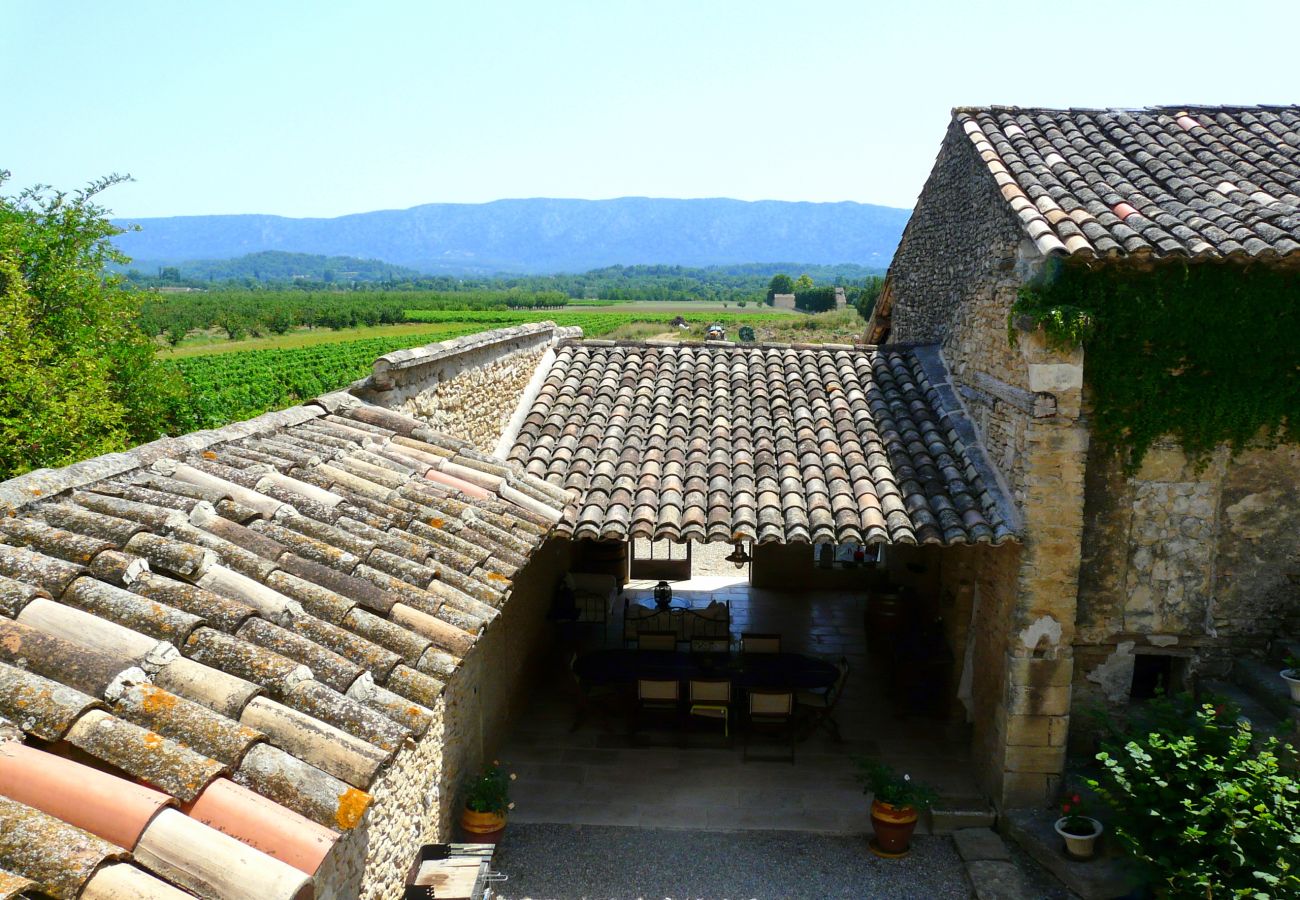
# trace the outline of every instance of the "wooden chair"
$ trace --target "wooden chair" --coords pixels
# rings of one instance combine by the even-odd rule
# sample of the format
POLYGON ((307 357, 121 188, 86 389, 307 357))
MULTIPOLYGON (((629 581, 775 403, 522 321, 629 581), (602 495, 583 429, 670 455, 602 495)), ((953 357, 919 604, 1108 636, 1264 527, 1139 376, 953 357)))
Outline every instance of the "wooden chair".
POLYGON ((637 634, 637 650, 666 651, 671 652, 676 650, 677 636, 675 632, 669 631, 644 631, 637 634))
POLYGON ((637 678, 637 695, 636 716, 631 732, 639 731, 645 718, 651 715, 656 715, 671 719, 675 725, 679 724, 680 716, 680 682, 675 679, 637 678))
POLYGON ((724 738, 730 739, 729 725, 730 721, 731 683, 728 678, 691 678, 688 685, 688 695, 689 699, 688 716, 723 721, 724 738))
POLYGON ((850 672, 850 665, 847 657, 842 657, 836 664, 839 673, 834 683, 828 688, 819 691, 803 690, 796 693, 797 706, 809 713, 810 723, 806 735, 810 735, 819 728, 826 728, 835 742, 842 742, 838 724, 833 717, 834 710, 839 700, 850 672))
MULTIPOLYGON (((795 762, 794 693, 788 690, 767 690, 751 689, 748 693, 748 724, 742 755, 743 762, 751 759, 750 748, 751 737, 756 730, 768 730, 789 737, 789 760, 792 766, 795 762)), ((773 757, 752 757, 756 759, 773 759, 773 757)))
POLYGON ((781 634, 752 633, 741 633, 741 652, 748 654, 781 654, 781 634))

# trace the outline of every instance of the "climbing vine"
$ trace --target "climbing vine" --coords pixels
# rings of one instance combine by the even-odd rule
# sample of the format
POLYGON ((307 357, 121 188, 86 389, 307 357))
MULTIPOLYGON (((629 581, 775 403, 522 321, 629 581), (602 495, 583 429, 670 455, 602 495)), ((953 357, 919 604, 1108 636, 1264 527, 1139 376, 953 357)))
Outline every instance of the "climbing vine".
POLYGON ((1258 437, 1268 442, 1300 442, 1300 274, 1259 267, 1243 268, 1229 264, 1163 265, 1144 272, 1056 263, 1048 267, 1037 281, 1022 287, 1008 323, 1012 334, 1026 319, 1042 328, 1050 345, 1060 348, 1085 347, 1085 374, 1091 388, 1093 429, 1097 438, 1127 451, 1127 466, 1134 471, 1153 442, 1167 435, 1179 441, 1188 457, 1202 466, 1216 446, 1226 443, 1236 453, 1258 437))

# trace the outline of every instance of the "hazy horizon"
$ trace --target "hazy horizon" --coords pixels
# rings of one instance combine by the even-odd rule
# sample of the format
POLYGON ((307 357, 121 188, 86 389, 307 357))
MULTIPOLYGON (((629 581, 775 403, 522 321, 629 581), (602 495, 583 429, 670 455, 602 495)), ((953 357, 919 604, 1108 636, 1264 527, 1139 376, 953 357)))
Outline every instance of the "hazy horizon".
POLYGON ((731 201, 751 204, 774 203, 823 205, 850 204, 862 206, 877 206, 895 210, 910 211, 912 207, 899 207, 882 204, 850 200, 834 200, 816 201, 763 198, 752 200, 721 196, 703 197, 670 197, 639 195, 623 195, 594 198, 536 196, 528 197, 503 197, 490 200, 471 202, 439 201, 419 202, 406 206, 356 210, 325 216, 299 216, 263 211, 215 213, 200 212, 158 216, 130 216, 113 213, 112 219, 137 221, 147 219, 204 218, 220 216, 247 216, 295 219, 335 219, 381 212, 399 212, 427 206, 482 206, 499 203, 535 201, 545 201, 598 203, 622 200, 711 201, 731 201))

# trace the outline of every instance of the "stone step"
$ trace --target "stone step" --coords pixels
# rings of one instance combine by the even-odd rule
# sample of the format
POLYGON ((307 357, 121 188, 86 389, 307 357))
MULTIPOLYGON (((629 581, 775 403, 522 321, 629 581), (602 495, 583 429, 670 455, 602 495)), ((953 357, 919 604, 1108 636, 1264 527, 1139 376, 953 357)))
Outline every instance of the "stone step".
POLYGON ((944 797, 935 803, 930 812, 930 834, 949 834, 962 829, 993 827, 997 820, 996 812, 990 803, 983 798, 973 797, 944 797))
POLYGON ((1036 862, 1053 875, 1082 900, 1110 900, 1127 897, 1141 885, 1141 878, 1105 832, 1098 841, 1098 857, 1084 862, 1071 860, 1064 855, 1062 838, 1054 831, 1056 812, 1043 810, 1012 810, 1000 818, 999 829, 1003 835, 1017 844, 1036 862))
POLYGON ((1256 699, 1262 705, 1280 719, 1285 720, 1290 718, 1293 706, 1288 685, 1280 678, 1281 665, 1262 661, 1251 658, 1238 658, 1233 662, 1233 680, 1256 699))
POLYGON ((1205 692, 1233 703, 1239 708, 1241 716, 1248 720, 1256 734, 1280 736, 1288 731, 1287 723, 1258 700, 1253 694, 1237 684, 1229 682, 1207 680, 1200 683, 1205 692))

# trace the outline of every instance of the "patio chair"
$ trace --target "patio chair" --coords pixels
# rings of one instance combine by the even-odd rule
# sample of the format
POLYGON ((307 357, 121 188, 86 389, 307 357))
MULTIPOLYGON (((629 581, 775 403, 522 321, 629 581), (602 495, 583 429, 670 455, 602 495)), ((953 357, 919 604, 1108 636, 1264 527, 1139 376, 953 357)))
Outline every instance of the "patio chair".
POLYGON ((705 653, 726 653, 730 652, 730 642, 728 638, 693 638, 690 643, 690 652, 694 654, 705 653))
POLYGON ((637 697, 636 714, 631 731, 632 735, 640 730, 644 719, 650 716, 658 716, 671 719, 675 727, 680 723, 680 682, 675 679, 639 678, 637 682, 637 697))
POLYGON ((781 654, 781 634, 752 633, 741 633, 741 652, 748 654, 781 654))
POLYGON ((805 736, 809 736, 819 728, 826 728, 835 742, 842 742, 838 724, 832 715, 841 696, 850 671, 850 665, 847 657, 842 657, 836 664, 839 673, 834 683, 828 688, 820 690, 801 690, 796 693, 796 702, 799 708, 807 712, 809 717, 809 727, 805 736))
POLYGON ((728 678, 691 678, 688 685, 688 693, 689 699, 688 716, 695 718, 722 720, 724 738, 730 739, 729 725, 730 721, 731 683, 728 678))
MULTIPOLYGON (((750 748, 751 738, 756 730, 767 730, 787 737, 789 741, 789 762, 794 765, 796 736, 794 726, 794 693, 788 690, 767 690, 751 689, 748 693, 748 720, 741 760, 747 761, 751 758, 750 748)), ((773 759, 773 757, 751 757, 756 759, 773 759)))
POLYGON ((637 649, 651 651, 666 651, 671 652, 676 650, 677 636, 674 631, 644 631, 637 634, 637 649))

